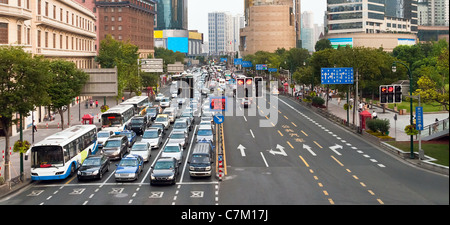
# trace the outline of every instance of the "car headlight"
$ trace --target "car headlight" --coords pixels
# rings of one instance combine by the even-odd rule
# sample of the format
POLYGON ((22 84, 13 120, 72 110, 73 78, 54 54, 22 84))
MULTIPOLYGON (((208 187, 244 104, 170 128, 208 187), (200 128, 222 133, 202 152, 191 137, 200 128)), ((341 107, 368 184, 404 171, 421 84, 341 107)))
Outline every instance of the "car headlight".
POLYGON ((190 165, 189 170, 195 170, 195 169, 192 165, 191 167, 190 165))
POLYGON ((92 175, 96 175, 100 172, 97 170, 93 172, 92 175))
POLYGON ((152 173, 150 176, 151 181, 152 180, 156 179, 155 178, 152 173))
POLYGON ((77 173, 78 175, 82 175, 80 174, 82 173, 79 169, 77 173))
POLYGON ((172 175, 167 178, 169 179, 174 179, 174 175, 172 175))
POLYGON ((211 170, 211 166, 208 166, 204 169, 207 170, 211 170))

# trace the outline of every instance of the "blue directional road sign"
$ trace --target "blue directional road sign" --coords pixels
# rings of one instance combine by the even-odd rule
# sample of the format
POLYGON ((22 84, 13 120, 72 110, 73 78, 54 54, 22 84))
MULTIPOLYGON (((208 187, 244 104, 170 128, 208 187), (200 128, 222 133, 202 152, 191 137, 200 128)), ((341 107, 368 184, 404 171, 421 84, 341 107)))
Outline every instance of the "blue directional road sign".
POLYGON ((249 67, 253 67, 252 62, 250 61, 242 61, 242 67, 246 68, 249 67))
POLYGON ((224 122, 224 116, 222 114, 218 113, 214 115, 213 119, 216 124, 220 124, 224 122))
POLYGON ((419 106, 415 108, 416 110, 416 129, 419 130, 423 130, 424 125, 423 124, 423 107, 419 106))
POLYGON ((235 58, 234 61, 234 65, 242 65, 242 61, 243 63, 242 58, 235 58))
POLYGON ((256 64, 256 70, 267 70, 267 64, 256 64))
POLYGON ((353 84, 354 80, 353 73, 353 68, 321 68, 321 84, 353 84))
POLYGON ((277 72, 277 68, 268 68, 268 72, 277 72))

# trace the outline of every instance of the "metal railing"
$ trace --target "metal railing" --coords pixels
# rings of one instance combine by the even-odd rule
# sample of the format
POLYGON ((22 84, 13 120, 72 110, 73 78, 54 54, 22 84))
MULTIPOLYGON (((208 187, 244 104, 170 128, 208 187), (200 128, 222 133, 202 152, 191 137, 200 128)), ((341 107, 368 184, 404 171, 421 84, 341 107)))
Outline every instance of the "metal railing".
POLYGON ((421 132, 421 137, 423 138, 442 131, 449 130, 449 118, 442 120, 431 124, 424 127, 424 128, 421 132))

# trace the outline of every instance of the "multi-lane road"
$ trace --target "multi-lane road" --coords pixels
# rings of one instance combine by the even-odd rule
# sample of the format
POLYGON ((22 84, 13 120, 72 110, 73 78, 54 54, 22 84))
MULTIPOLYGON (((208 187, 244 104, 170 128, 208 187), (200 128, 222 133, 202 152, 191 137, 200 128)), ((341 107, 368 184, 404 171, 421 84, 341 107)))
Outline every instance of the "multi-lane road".
MULTIPOLYGON (((287 97, 266 95, 267 98, 255 100, 250 108, 234 107, 225 112, 225 120, 223 125, 224 139, 225 176, 221 182, 214 176, 207 178, 193 178, 189 176, 187 160, 192 151, 195 140, 196 125, 189 137, 189 145, 185 150, 179 176, 175 185, 167 185, 153 186, 149 185, 149 176, 150 166, 161 153, 160 149, 152 151, 152 156, 137 180, 133 182, 115 182, 114 177, 114 170, 118 161, 112 161, 109 172, 104 175, 102 180, 80 181, 74 176, 62 181, 41 181, 35 182, 20 191, 1 200, 0 205, 425 205, 449 205, 449 177, 420 169, 403 162, 349 132, 313 113, 287 97)), ((166 133, 164 143, 168 142, 166 133)), ((227 99, 233 101, 232 97, 227 99)))

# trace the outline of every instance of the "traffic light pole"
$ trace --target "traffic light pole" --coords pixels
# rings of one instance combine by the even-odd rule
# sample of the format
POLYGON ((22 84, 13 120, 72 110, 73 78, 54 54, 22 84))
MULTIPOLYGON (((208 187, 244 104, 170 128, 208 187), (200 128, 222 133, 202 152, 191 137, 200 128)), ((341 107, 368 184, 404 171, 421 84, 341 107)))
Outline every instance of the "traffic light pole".
MULTIPOLYGON (((409 79, 409 90, 410 96, 412 96, 412 74, 410 69, 407 65, 402 62, 398 61, 394 61, 392 65, 392 71, 395 72, 396 72, 396 63, 397 63, 401 64, 407 68, 409 79)), ((410 125, 413 125, 413 102, 411 97, 410 99, 410 125)), ((410 158, 413 159, 414 159, 413 145, 413 135, 410 135, 410 158)))

